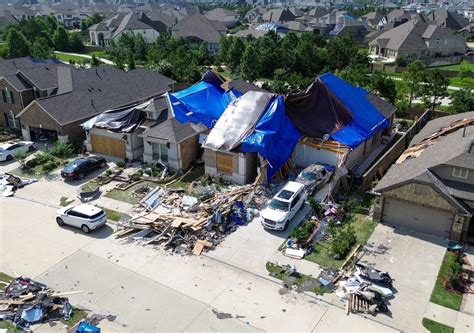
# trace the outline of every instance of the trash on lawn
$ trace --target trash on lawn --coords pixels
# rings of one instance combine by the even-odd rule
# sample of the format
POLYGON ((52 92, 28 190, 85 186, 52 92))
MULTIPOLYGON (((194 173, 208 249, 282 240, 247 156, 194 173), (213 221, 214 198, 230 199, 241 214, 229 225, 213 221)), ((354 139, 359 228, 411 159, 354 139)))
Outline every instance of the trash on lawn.
POLYGON ((258 214, 258 208, 265 204, 270 194, 274 192, 272 188, 266 189, 261 186, 246 185, 231 187, 214 191, 209 191, 204 187, 200 187, 198 195, 194 196, 187 195, 182 189, 166 189, 159 187, 155 188, 140 202, 145 211, 135 216, 130 221, 121 224, 116 234, 116 238, 125 237, 147 244, 163 244, 164 248, 176 253, 200 255, 204 251, 212 249, 224 239, 226 235, 236 230, 238 226, 244 225, 252 219, 254 215, 258 214), (150 232, 139 232, 145 229, 150 232))
POLYGON ((71 317, 73 310, 67 298, 62 296, 78 293, 78 292, 55 293, 49 288, 46 285, 28 278, 19 277, 10 282, 0 295, 0 305, 1 303, 0 314, 1 318, 11 321, 17 327, 24 330, 28 328, 31 324, 41 323, 63 319, 67 320, 71 317))
POLYGON ((7 173, 3 174, 0 174, 0 191, 2 196, 6 197, 13 196, 15 191, 19 188, 21 188, 27 185, 34 183, 38 181, 37 179, 26 179, 22 180, 20 177, 7 173))

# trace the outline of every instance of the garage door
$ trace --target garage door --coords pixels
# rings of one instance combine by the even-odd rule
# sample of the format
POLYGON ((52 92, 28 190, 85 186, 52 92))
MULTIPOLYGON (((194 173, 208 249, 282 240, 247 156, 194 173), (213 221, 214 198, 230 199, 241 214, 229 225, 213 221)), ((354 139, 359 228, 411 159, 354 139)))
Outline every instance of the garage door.
POLYGON ((125 141, 97 135, 91 134, 91 140, 92 150, 93 152, 107 155, 122 158, 126 158, 126 145, 125 141))
POLYGON ((388 224, 405 227, 419 232, 439 236, 445 238, 449 237, 453 219, 453 213, 448 211, 425 207, 420 205, 416 205, 392 198, 385 198, 382 221, 388 224))

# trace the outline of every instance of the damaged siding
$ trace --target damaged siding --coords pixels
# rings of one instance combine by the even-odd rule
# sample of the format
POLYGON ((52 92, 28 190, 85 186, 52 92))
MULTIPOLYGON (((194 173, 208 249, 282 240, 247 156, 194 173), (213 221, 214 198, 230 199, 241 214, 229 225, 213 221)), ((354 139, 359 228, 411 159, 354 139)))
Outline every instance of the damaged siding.
POLYGON ((185 140, 179 144, 180 148, 181 162, 181 167, 183 170, 187 169, 190 165, 197 157, 199 149, 198 140, 198 135, 195 135, 185 140))

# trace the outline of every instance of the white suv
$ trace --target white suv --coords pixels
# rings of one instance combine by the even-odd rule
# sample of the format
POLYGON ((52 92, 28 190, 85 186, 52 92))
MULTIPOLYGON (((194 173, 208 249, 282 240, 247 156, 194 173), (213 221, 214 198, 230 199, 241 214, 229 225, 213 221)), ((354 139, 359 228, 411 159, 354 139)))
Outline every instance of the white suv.
POLYGON ((107 219, 106 215, 103 210, 97 207, 90 205, 86 204, 82 204, 77 206, 69 206, 61 209, 57 211, 56 216, 57 225, 62 226, 67 224, 76 227, 81 228, 84 233, 88 233, 92 230, 96 229, 106 224, 107 219))
POLYGON ((275 230, 285 230, 290 222, 299 210, 302 208, 307 197, 307 193, 304 185, 296 182, 290 181, 272 198, 265 209, 261 213, 262 218, 261 222, 264 228, 275 230))

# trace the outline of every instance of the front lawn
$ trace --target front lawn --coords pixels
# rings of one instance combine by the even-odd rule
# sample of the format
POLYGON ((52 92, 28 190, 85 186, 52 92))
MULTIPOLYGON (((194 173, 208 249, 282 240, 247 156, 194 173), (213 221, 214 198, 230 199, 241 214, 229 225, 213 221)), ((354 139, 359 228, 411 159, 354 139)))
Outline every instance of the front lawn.
POLYGON ((97 207, 100 208, 104 211, 107 216, 108 219, 117 222, 130 220, 131 216, 128 215, 114 210, 99 206, 97 207))
POLYGON ((147 186, 151 188, 155 188, 158 184, 148 181, 144 181, 139 183, 132 186, 125 190, 115 189, 110 190, 109 192, 105 194, 105 197, 116 200, 131 204, 133 205, 138 203, 142 198, 132 194, 133 192, 142 187, 147 186))
POLYGON ((468 70, 473 71, 474 71, 474 64, 468 63, 464 63, 466 64, 457 64, 440 66, 434 67, 430 67, 433 69, 445 70, 454 71, 460 71, 462 65, 463 66, 468 70))
MULTIPOLYGON (((303 258, 316 263, 322 267, 329 267, 338 270, 346 258, 334 259, 330 252, 330 248, 333 240, 326 238, 326 239, 316 244, 313 251, 308 255, 303 258)), ((360 244, 365 244, 372 234, 377 223, 372 220, 367 218, 367 216, 362 214, 356 213, 348 223, 353 227, 357 241, 353 248, 349 253, 351 253, 354 248, 360 244)))
POLYGON ((171 188, 188 190, 191 183, 196 180, 200 179, 204 174, 204 166, 200 165, 195 167, 186 175, 186 176, 179 180, 169 185, 168 188, 171 188))
POLYGON ((71 55, 62 53, 56 53, 55 51, 54 55, 57 59, 63 62, 70 63, 71 63, 71 60, 74 63, 82 63, 84 60, 89 61, 91 60, 88 57, 84 56, 71 55))
POLYGON ((462 88, 473 88, 474 86, 474 78, 470 77, 465 78, 455 77, 451 77, 453 78, 449 78, 450 83, 449 84, 450 86, 454 86, 462 88))
POLYGON ((423 318, 422 323, 425 328, 431 333, 454 333, 454 328, 451 327, 432 320, 427 318, 423 318))
POLYGON ((20 167, 15 169, 10 172, 11 173, 18 176, 23 177, 37 178, 42 177, 62 167, 70 161, 66 158, 61 158, 53 157, 52 160, 43 164, 37 165, 31 168, 25 169, 20 167))
POLYGON ((459 311, 463 297, 462 294, 459 294, 446 290, 443 285, 444 278, 447 276, 449 269, 449 258, 450 252, 447 251, 445 255, 438 274, 435 285, 432 292, 430 302, 449 308, 454 310, 459 311))

